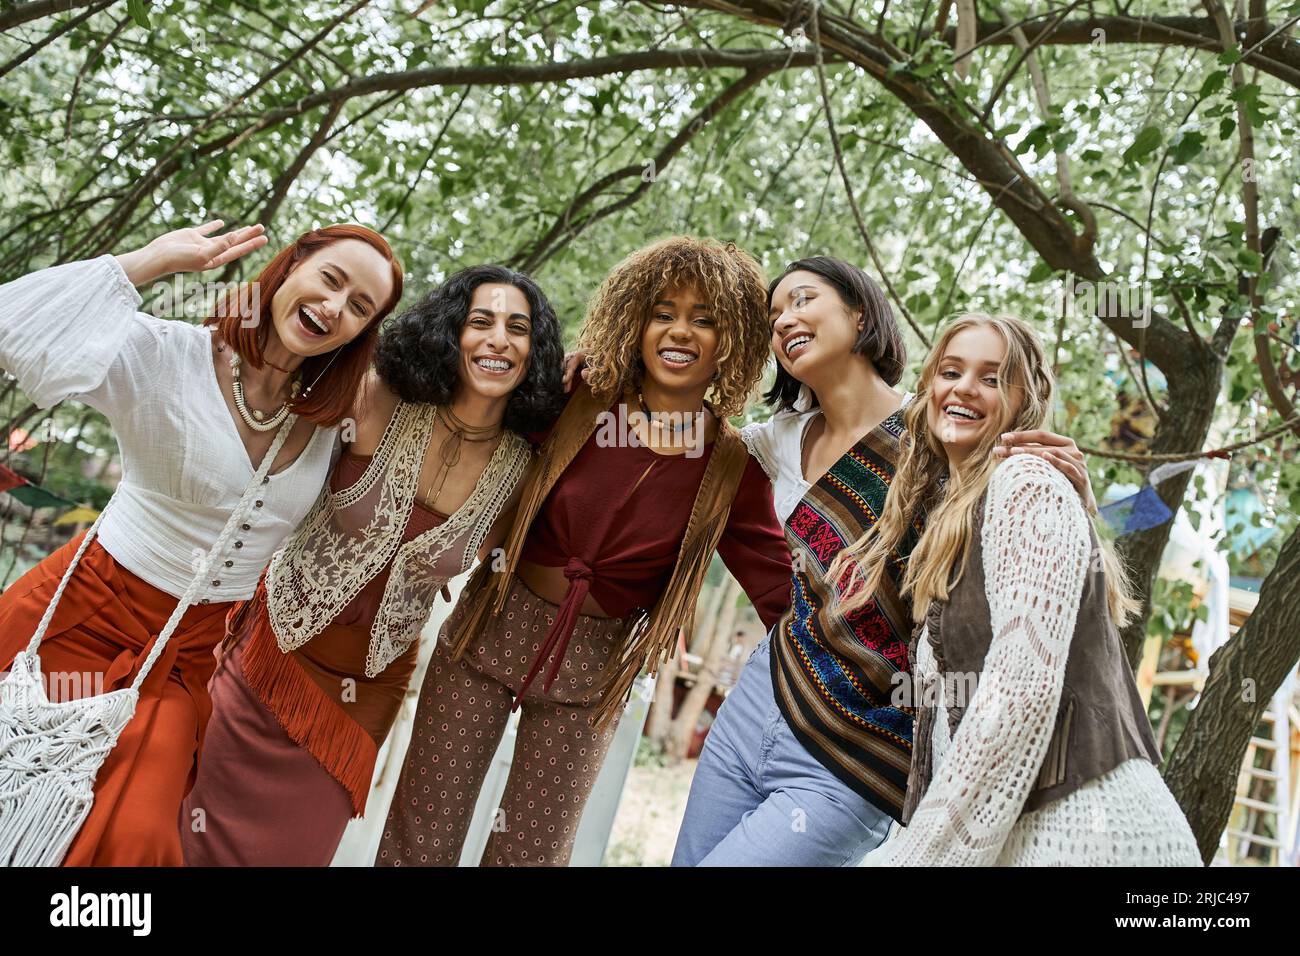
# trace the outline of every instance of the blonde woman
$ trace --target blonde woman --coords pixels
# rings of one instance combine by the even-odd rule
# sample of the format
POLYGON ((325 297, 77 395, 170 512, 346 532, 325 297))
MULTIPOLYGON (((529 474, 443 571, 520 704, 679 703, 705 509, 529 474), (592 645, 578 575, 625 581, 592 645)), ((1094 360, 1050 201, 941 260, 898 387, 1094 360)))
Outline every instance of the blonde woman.
POLYGON ((902 835, 867 858, 874 865, 1199 865, 1199 856, 1188 823, 1157 771, 1158 749, 1116 632, 1135 609, 1121 566, 1096 534, 1069 480, 1036 455, 993 456, 1003 433, 1041 428, 1050 411, 1054 385, 1041 344, 1030 327, 1013 317, 965 315, 948 325, 921 372, 916 401, 907 407, 905 449, 879 523, 839 556, 828 571, 830 581, 849 581, 839 601, 846 614, 866 603, 886 573, 888 558, 920 509, 927 511, 926 529, 912 551, 902 581, 921 631, 913 645, 913 682, 898 691, 912 696, 917 716, 902 835))

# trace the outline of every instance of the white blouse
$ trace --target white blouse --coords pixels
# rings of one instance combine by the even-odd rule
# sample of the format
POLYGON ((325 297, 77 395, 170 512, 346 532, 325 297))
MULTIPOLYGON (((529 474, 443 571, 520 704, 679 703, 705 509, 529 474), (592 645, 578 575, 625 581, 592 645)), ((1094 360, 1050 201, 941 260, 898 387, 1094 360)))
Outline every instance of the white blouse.
POLYGON ((767 421, 748 424, 742 427, 740 434, 751 454, 760 464, 773 483, 773 494, 776 515, 782 526, 811 486, 802 475, 802 443, 807 427, 821 410, 811 409, 804 411, 781 410, 767 421))
MULTIPOLYGON (((20 386, 42 409, 70 397, 102 412, 112 425, 121 451, 122 479, 97 534, 101 545, 122 567, 171 595, 182 596, 203 557, 217 539, 255 471, 221 391, 211 353, 212 328, 159 319, 135 310, 142 300, 113 255, 42 270, 0 286, 0 365, 16 377, 20 386)), ((245 524, 220 559, 198 598, 202 603, 248 599, 272 554, 307 513, 327 479, 338 430, 317 428, 305 449, 292 464, 269 477, 245 524)))
MULTIPOLYGON (((811 393, 807 386, 802 386, 793 410, 780 411, 767 421, 748 424, 742 427, 740 434, 751 454, 759 463, 772 481, 776 516, 782 525, 812 486, 805 480, 802 470, 802 447, 807 428, 820 412, 820 407, 811 407, 811 393)), ((912 398, 913 393, 905 392, 902 403, 904 407, 912 398)))

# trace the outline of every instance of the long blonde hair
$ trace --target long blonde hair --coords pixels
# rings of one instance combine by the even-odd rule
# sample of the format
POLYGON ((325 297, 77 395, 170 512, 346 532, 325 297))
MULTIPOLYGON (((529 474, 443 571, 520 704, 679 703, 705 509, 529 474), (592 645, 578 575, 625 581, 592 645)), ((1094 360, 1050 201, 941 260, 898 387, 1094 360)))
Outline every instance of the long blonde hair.
POLYGON ((577 345, 585 354, 588 383, 596 397, 612 401, 627 388, 639 385, 641 373, 641 335, 656 299, 666 289, 687 284, 696 285, 715 318, 719 341, 715 358, 719 377, 709 388, 713 406, 720 419, 740 413, 761 377, 769 355, 770 332, 766 320, 766 290, 763 273, 755 260, 735 244, 675 235, 635 251, 615 267, 591 299, 577 345))
MULTIPOLYGON (((840 552, 828 570, 829 581, 842 583, 836 588, 838 613, 847 614, 869 602, 880 584, 890 558, 920 511, 934 509, 926 518, 924 532, 910 555, 900 593, 911 596, 914 621, 922 622, 932 601, 947 601, 951 587, 964 573, 971 545, 976 512, 1000 459, 991 454, 1002 433, 1043 428, 1052 407, 1054 382, 1040 339, 1026 323, 1011 316, 968 313, 951 320, 926 358, 913 400, 904 413, 903 452, 878 521, 851 545, 840 552), (953 336, 978 325, 994 329, 1006 343, 1006 352, 998 370, 998 393, 1001 410, 994 427, 986 429, 976 449, 950 475, 943 443, 929 428, 927 413, 937 369, 953 336)), ((1107 540, 1098 538, 1109 611, 1117 627, 1122 627, 1137 609, 1125 570, 1107 540)))

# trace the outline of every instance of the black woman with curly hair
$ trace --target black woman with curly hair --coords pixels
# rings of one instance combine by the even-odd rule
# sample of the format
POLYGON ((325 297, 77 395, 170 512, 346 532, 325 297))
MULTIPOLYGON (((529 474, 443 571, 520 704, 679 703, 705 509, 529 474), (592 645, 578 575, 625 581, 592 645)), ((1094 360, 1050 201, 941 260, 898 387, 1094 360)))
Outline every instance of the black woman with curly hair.
POLYGON ((513 765, 483 862, 488 865, 566 865, 581 817, 632 683, 645 666, 656 667, 690 628, 696 597, 716 549, 748 594, 766 625, 773 624, 787 607, 791 566, 766 477, 726 418, 740 412, 763 371, 767 350, 764 279, 755 260, 733 245, 675 236, 635 252, 616 267, 591 300, 579 341, 588 369, 540 451, 538 464, 527 481, 503 552, 476 571, 443 633, 424 681, 411 740, 376 860, 379 865, 457 865, 482 782, 514 707, 522 707, 513 765))
POLYGON ((524 435, 549 427, 562 405, 559 321, 532 279, 499 266, 475 266, 459 272, 384 328, 338 462, 312 510, 283 549, 274 555, 253 598, 232 610, 211 689, 213 708, 204 759, 180 821, 187 865, 328 865, 350 818, 363 813, 378 752, 390 731, 417 660, 419 634, 446 582, 501 543, 533 452, 524 435))

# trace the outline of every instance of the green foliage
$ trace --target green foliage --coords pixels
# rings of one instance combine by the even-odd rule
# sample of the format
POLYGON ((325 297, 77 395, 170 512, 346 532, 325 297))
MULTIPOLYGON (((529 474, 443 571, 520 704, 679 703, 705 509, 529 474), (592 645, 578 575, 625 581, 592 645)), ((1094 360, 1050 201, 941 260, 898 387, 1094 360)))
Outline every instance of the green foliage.
MULTIPOLYGON (((162 231, 220 216, 235 224, 262 216, 287 171, 302 162, 266 223, 274 247, 313 225, 352 220, 382 229, 405 262, 411 299, 456 268, 482 261, 522 261, 557 222, 582 227, 535 269, 573 341, 592 289, 623 256, 655 237, 684 231, 737 241, 771 273, 800 256, 826 252, 870 266, 836 171, 814 72, 805 68, 778 69, 709 122, 691 127, 693 117, 740 76, 740 70, 686 66, 542 82, 428 84, 434 70, 532 68, 658 49, 795 50, 800 41, 720 11, 604 2, 498 0, 436 4, 413 17, 411 4, 377 0, 339 25, 306 54, 297 50, 347 4, 326 0, 310 7, 246 0, 133 0, 98 12, 0 80, 0 282, 55 262, 136 247, 162 231), (351 91, 320 148, 303 155, 327 113, 326 91, 351 91), (647 164, 681 133, 685 144, 646 181, 647 164), (635 201, 608 216, 586 219, 644 186, 635 201), (576 197, 607 180, 589 204, 569 211, 576 197)), ((1261 71, 1234 90, 1229 69, 1240 55, 1139 44, 1050 45, 1036 48, 1053 107, 1041 109, 1020 53, 1010 43, 981 45, 964 80, 954 74, 952 50, 928 30, 919 5, 894 4, 882 29, 901 57, 885 76, 1000 138, 1048 203, 1057 202, 1057 153, 1067 160, 1073 190, 1099 220, 1092 251, 1115 284, 1151 290, 1157 313, 1183 328, 1175 292, 1197 334, 1207 338, 1224 322, 1244 324, 1251 310, 1238 282, 1257 275, 1277 337, 1295 339, 1300 235, 1295 90, 1261 71), (1237 106, 1255 133, 1261 221, 1284 235, 1267 273, 1241 227, 1245 172, 1237 159, 1237 106)), ((1017 313, 1036 324, 1059 371, 1060 400, 1052 424, 1090 446, 1110 433, 1125 369, 1114 332, 1089 314, 1059 308, 1064 275, 1045 260, 989 196, 1006 185, 982 183, 886 85, 853 66, 829 64, 826 79, 845 158, 865 223, 901 298, 927 335, 955 312, 972 309, 1017 313)), ((1227 443, 1251 436, 1272 421, 1249 334, 1238 334, 1225 362, 1213 441, 1227 443)), ((1261 489, 1279 533, 1294 528, 1300 469, 1284 446, 1266 445, 1233 458, 1233 479, 1261 489)), ((73 452, 58 455, 49 482, 54 491, 94 504, 108 492, 94 464, 113 452, 111 432, 97 417, 73 452)), ((61 13, 0 36, 0 62, 8 62, 73 15, 61 13)), ((1096 491, 1143 478, 1128 465, 1090 458, 1096 491)), ((1181 592, 1162 590, 1153 628, 1182 623, 1181 592)), ((925 351, 909 329, 910 386, 925 351)), ((1015 18, 1042 10, 1024 0, 1004 4, 1015 18)), ((270 250, 240 267, 246 277, 269 259, 270 250)), ((1268 570, 1267 546, 1249 567, 1268 570)), ((84 409, 57 412, 74 423, 84 409)))
POLYGON ((1195 620, 1205 620, 1208 612, 1204 603, 1193 608, 1195 597, 1192 583, 1185 581, 1171 582, 1160 577, 1156 582, 1152 592, 1153 613, 1148 625, 1148 632, 1167 640, 1176 634, 1189 633, 1195 620))

